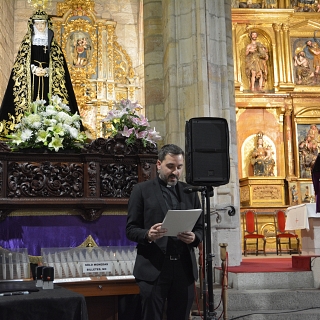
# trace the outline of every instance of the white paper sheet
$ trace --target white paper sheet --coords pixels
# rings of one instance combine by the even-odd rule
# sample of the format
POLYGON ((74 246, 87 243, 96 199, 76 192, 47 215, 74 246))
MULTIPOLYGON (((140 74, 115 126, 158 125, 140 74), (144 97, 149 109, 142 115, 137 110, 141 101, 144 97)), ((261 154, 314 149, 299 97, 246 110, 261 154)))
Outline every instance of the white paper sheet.
POLYGON ((166 228, 168 230, 165 236, 176 236, 180 232, 188 231, 192 231, 193 228, 201 213, 202 209, 191 209, 189 210, 168 210, 168 211, 163 221, 162 228, 166 228))

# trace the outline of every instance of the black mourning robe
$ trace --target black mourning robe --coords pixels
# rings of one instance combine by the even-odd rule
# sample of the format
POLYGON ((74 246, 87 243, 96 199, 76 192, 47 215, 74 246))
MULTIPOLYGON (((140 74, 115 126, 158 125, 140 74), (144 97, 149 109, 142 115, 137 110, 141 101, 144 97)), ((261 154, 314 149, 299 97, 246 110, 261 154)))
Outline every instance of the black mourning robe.
MULTIPOLYGON (((57 42, 55 41, 53 31, 48 29, 48 46, 45 51, 45 46, 38 46, 32 45, 32 39, 33 21, 29 19, 29 31, 25 36, 20 46, 10 77, 0 110, 0 135, 4 136, 11 133, 14 130, 15 124, 19 123, 21 118, 31 102, 35 101, 40 93, 40 101, 42 97, 42 86, 38 92, 39 84, 39 80, 44 83, 43 94, 43 99, 48 103, 49 99, 47 94, 54 95, 58 95, 62 100, 62 102, 68 105, 72 114, 79 112, 70 76, 65 58, 61 49, 57 42), (40 61, 43 68, 49 67, 49 77, 38 77, 33 75, 31 71, 31 64, 38 66, 40 61)), ((48 28, 51 26, 48 21, 48 28)))

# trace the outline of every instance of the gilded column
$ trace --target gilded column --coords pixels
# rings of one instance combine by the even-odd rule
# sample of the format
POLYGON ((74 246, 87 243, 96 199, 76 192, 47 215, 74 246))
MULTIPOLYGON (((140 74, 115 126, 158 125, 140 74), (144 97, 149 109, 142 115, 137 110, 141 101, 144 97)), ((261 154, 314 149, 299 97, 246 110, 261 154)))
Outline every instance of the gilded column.
POLYGON ((98 34, 97 33, 98 41, 97 59, 98 61, 98 77, 99 77, 103 76, 100 74, 103 69, 103 56, 102 58, 103 50, 103 31, 105 30, 105 26, 103 26, 101 22, 100 23, 99 21, 97 30, 98 34))
POLYGON ((285 9, 291 8, 290 0, 278 0, 278 8, 285 9))
POLYGON ((286 74, 286 82, 289 83, 293 83, 292 64, 292 56, 290 48, 289 32, 289 28, 288 25, 283 25, 282 29, 283 29, 284 57, 284 63, 286 74))
POLYGON ((117 98, 115 95, 114 71, 114 47, 113 49, 114 44, 115 30, 115 26, 113 25, 107 25, 107 71, 106 69, 107 76, 106 89, 106 93, 107 101, 116 100, 117 98))
POLYGON ((282 56, 281 43, 280 34, 281 24, 273 24, 273 28, 275 32, 276 45, 275 48, 275 55, 276 59, 275 64, 276 68, 275 73, 275 86, 278 86, 280 82, 281 84, 283 81, 282 62, 282 56), (276 83, 276 79, 278 80, 276 83))
POLYGON ((281 79, 280 84, 286 83, 287 81, 286 73, 285 71, 284 54, 285 49, 284 46, 284 42, 283 31, 281 27, 280 26, 279 34, 279 38, 280 42, 279 43, 280 53, 281 61, 279 58, 280 63, 279 64, 280 69, 279 67, 280 75, 281 79))
POLYGON ((293 145, 292 124, 291 118, 292 112, 292 100, 290 99, 286 99, 285 102, 285 106, 284 127, 284 131, 285 153, 285 157, 288 161, 285 161, 286 166, 285 171, 286 169, 286 179, 290 182, 291 178, 295 176, 294 171, 294 166, 293 145))

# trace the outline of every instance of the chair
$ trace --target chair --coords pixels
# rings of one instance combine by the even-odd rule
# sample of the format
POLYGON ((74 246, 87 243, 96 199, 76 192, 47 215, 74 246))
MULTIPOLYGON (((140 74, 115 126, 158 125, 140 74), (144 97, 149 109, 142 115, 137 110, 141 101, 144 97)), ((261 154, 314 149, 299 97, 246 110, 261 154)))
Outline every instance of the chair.
POLYGON ((276 210, 274 213, 274 220, 276 236, 276 251, 277 255, 282 253, 281 245, 286 244, 288 244, 290 256, 292 251, 291 240, 294 239, 296 240, 297 247, 297 253, 301 254, 300 249, 300 240, 298 236, 298 235, 293 232, 287 232, 285 229, 286 216, 284 211, 282 210, 276 210))
POLYGON ((256 255, 258 255, 259 249, 259 239, 263 239, 263 252, 265 256, 266 254, 266 250, 265 252, 266 244, 266 237, 262 234, 258 234, 258 229, 257 214, 255 210, 247 210, 242 214, 243 220, 244 235, 243 233, 244 241, 244 256, 247 256, 247 240, 255 240, 256 250, 256 255))

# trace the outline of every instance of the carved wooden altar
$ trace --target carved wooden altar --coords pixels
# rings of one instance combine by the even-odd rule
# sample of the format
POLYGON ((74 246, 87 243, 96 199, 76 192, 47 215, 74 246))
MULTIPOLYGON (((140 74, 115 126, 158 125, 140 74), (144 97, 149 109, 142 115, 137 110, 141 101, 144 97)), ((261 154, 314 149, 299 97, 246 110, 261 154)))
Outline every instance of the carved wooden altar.
POLYGON ((241 206, 258 208, 265 207, 265 211, 273 212, 274 205, 287 206, 297 203, 314 200, 311 188, 311 170, 313 160, 320 150, 319 130, 320 126, 320 116, 319 112, 320 72, 317 54, 319 49, 320 13, 314 11, 304 12, 282 5, 276 10, 271 8, 249 9, 232 9, 234 66, 237 118, 237 129, 241 206), (256 142, 256 135, 260 132, 264 133, 265 147, 269 146, 274 153, 273 158, 275 163, 273 175, 269 177, 255 177, 251 163, 251 154, 256 142), (253 90, 249 83, 253 79, 248 76, 249 68, 248 51, 254 39, 250 36, 254 31, 257 35, 257 40, 260 44, 262 52, 267 52, 267 58, 260 61, 260 66, 263 70, 264 79, 263 88, 259 88, 257 78, 253 90), (252 188, 257 188, 257 183, 267 190, 271 188, 279 189, 279 198, 274 202, 270 202, 271 209, 267 209, 268 203, 265 192, 258 199, 252 188), (306 57, 306 64, 301 64, 306 57), (304 194, 310 193, 309 198, 304 194))
POLYGON ((62 210, 67 208, 77 210, 85 220, 93 221, 99 218, 108 205, 117 204, 127 204, 132 188, 136 183, 154 178, 156 174, 157 146, 144 147, 139 139, 135 144, 128 146, 125 142, 125 137, 117 137, 113 139, 99 138, 88 144, 78 152, 72 151, 60 153, 43 151, 34 149, 21 152, 12 152, 4 142, 0 143, 0 221, 5 219, 12 210, 22 209, 26 207, 33 208, 53 207, 62 210))
POLYGON ((286 201, 285 196, 284 179, 281 177, 269 177, 267 178, 255 177, 246 178, 240 179, 240 204, 245 207, 270 207, 268 208, 276 207, 280 207, 284 206, 286 201))

